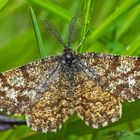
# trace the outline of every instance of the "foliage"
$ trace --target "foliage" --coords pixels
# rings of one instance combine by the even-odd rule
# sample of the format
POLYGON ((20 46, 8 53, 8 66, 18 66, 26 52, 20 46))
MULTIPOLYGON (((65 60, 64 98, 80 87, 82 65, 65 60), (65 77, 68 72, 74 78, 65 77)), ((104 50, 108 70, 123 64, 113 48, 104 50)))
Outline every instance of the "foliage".
MULTIPOLYGON (((0 0, 0 70, 1 72, 21 65, 43 56, 51 55, 55 55, 63 51, 63 47, 57 44, 56 41, 48 35, 44 26, 43 29, 40 20, 48 20, 56 24, 59 29, 60 30, 65 41, 67 40, 68 28, 68 24, 72 16, 78 11, 83 11, 83 24, 81 31, 82 37, 89 28, 90 32, 86 40, 82 46, 78 51, 81 52, 98 52, 115 54, 126 55, 140 55, 140 32, 139 28, 140 18, 140 0, 103 0, 66 0, 68 1, 62 0, 57 1, 55 0, 7 0, 0 0), (40 33, 40 31, 43 37, 43 42, 40 33)), ((13 140, 18 139, 22 140, 35 139, 52 139, 83 140, 85 139, 90 140, 94 139, 96 140, 100 139, 107 140, 105 139, 122 140, 131 139, 135 140, 140 139, 140 114, 139 110, 140 102, 139 100, 133 103, 123 103, 123 117, 117 122, 105 128, 97 130, 87 127, 79 118, 74 115, 66 122, 62 130, 55 134, 53 133, 43 134, 31 131, 27 126, 18 126, 11 130, 3 132, 0 132, 1 140, 13 140)), ((73 44, 73 48, 76 48, 76 45, 79 41, 77 36, 73 44)))

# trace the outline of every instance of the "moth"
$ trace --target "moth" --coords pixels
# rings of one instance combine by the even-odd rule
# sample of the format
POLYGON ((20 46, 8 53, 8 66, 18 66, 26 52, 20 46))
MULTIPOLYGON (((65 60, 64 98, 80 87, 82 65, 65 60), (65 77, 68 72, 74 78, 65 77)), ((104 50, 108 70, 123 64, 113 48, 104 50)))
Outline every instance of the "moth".
POLYGON ((122 108, 121 104, 124 100, 130 102, 140 98, 140 58, 138 57, 122 56, 106 54, 94 53, 79 53, 74 52, 71 46, 73 28, 79 16, 75 15, 70 22, 68 39, 68 43, 66 46, 55 27, 52 31, 52 33, 59 41, 63 45, 64 49, 63 54, 58 56, 49 56, 42 59, 36 60, 28 64, 22 66, 18 68, 13 69, 0 74, 0 110, 12 114, 18 114, 26 116, 27 125, 34 131, 41 131, 45 133, 49 131, 56 131, 61 128, 63 123, 69 118, 69 116, 75 113, 89 126, 95 128, 101 128, 106 126, 120 119, 122 115, 122 108))

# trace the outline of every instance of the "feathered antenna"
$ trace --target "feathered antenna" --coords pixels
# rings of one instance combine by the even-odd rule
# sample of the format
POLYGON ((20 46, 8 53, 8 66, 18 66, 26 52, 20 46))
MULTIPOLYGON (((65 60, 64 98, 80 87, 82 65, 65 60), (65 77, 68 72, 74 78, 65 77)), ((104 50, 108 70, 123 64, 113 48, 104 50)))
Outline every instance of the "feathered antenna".
POLYGON ((64 48, 66 48, 66 46, 61 36, 59 31, 56 26, 52 23, 48 21, 42 21, 43 25, 46 27, 47 27, 48 30, 55 40, 56 40, 62 45, 63 45, 64 48))
POLYGON ((74 27, 76 23, 76 22, 81 15, 81 13, 77 13, 72 17, 69 27, 68 41, 68 48, 72 47, 71 46, 72 39, 72 35, 74 28, 74 27))

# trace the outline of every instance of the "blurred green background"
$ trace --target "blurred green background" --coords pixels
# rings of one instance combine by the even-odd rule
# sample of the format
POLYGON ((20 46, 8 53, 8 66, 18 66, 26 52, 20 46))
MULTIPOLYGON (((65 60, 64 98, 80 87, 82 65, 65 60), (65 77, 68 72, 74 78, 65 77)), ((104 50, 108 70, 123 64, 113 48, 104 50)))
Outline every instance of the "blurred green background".
MULTIPOLYGON (((84 52, 97 52, 115 54, 136 56, 140 56, 140 0, 70 0, 27 0, 0 0, 0 70, 1 72, 27 63, 31 61, 44 56, 61 54, 64 48, 55 41, 47 32, 44 26, 41 25, 41 20, 45 20, 53 22, 58 27, 65 42, 67 41, 68 27, 71 17, 78 11, 83 11, 83 25, 81 28, 81 37, 85 33, 88 28, 91 31, 86 40, 79 51, 84 52), (43 44, 40 39, 39 42, 36 38, 36 35, 40 36, 38 31, 35 36, 34 26, 38 30, 38 26, 32 24, 35 23, 35 19, 37 19, 42 36, 43 44), (34 11, 31 10, 31 6, 34 11)), ((62 129, 55 134, 53 133, 43 134, 31 131, 27 126, 18 126, 11 130, 3 132, 0 132, 0 140, 27 140, 38 139, 79 140, 129 140, 140 140, 140 100, 132 103, 123 103, 123 116, 119 121, 105 128, 96 130, 88 127, 76 116, 71 117, 64 125, 62 129)), ((73 44, 73 48, 75 48, 80 39, 78 32, 73 44)))

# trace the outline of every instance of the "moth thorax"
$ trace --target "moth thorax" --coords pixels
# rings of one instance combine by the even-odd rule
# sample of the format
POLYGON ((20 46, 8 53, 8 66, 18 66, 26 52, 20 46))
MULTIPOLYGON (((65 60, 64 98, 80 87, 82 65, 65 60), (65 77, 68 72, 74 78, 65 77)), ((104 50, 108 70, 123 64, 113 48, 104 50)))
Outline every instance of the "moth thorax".
POLYGON ((66 53, 65 56, 65 60, 66 64, 70 67, 72 65, 74 58, 72 54, 73 53, 66 53))

